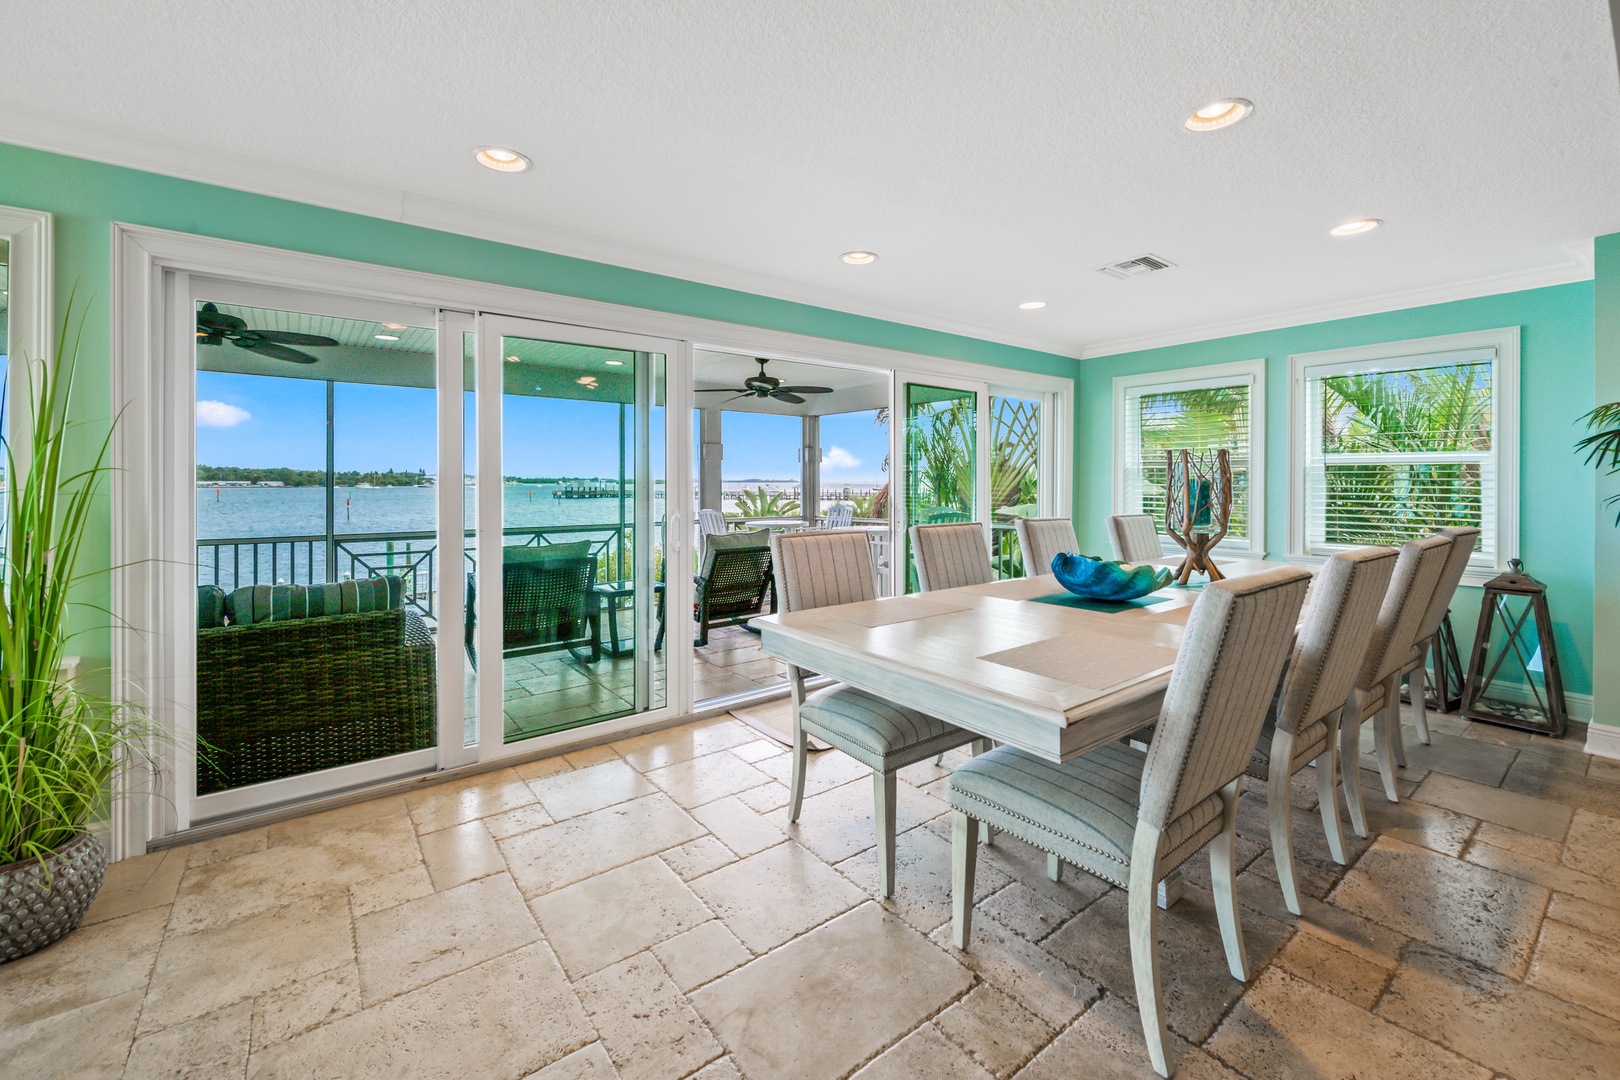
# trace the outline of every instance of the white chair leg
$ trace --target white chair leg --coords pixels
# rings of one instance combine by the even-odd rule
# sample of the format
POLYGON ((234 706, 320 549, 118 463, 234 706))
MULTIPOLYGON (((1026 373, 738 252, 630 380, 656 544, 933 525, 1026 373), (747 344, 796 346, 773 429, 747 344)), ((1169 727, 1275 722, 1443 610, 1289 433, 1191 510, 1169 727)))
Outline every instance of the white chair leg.
POLYGON ((966 951, 969 946, 976 865, 978 821, 958 810, 952 810, 952 878, 953 940, 957 948, 966 951))
POLYGON ((879 889, 883 898, 892 898, 894 894, 896 827, 897 773, 873 770, 875 806, 874 822, 876 827, 879 889))
POLYGON ((1380 774, 1388 801, 1392 803, 1399 803, 1399 796, 1396 786, 1394 751, 1394 741, 1400 738, 1399 719, 1399 676, 1391 676, 1384 684, 1385 701, 1382 711, 1373 717, 1376 755, 1380 774))
POLYGON ((1159 830, 1139 821, 1135 832, 1128 895, 1128 924, 1134 982, 1145 1039, 1153 1069, 1162 1077, 1170 1077, 1174 1064, 1165 1022, 1158 960, 1155 868, 1158 860, 1161 835, 1159 830))
POLYGON ((800 709, 804 697, 803 672, 797 666, 789 665, 788 672, 792 710, 792 731, 793 739, 789 810, 788 818, 790 823, 798 820, 802 807, 808 753, 807 736, 802 727, 800 709))
MULTIPOLYGON (((1297 916, 1301 913, 1291 834, 1291 796, 1289 764, 1292 760, 1294 735, 1279 728, 1273 737, 1267 782, 1268 811, 1273 858, 1279 882, 1288 910, 1297 916)), ((1212 846, 1212 876, 1216 850, 1212 846)))
POLYGON ((1410 676, 1411 693, 1415 716, 1415 724, 1420 744, 1431 745, 1431 737, 1428 722, 1426 702, 1427 666, 1433 639, 1422 646, 1419 663, 1410 676))
POLYGON ((1348 813, 1353 831, 1358 837, 1366 838, 1368 834, 1360 782, 1360 746, 1359 695, 1353 693, 1344 708, 1340 729, 1340 766, 1348 813))
POLYGON ((1319 805, 1324 831, 1332 856, 1337 864, 1346 865, 1347 861, 1342 830, 1339 817, 1336 784, 1336 775, 1339 766, 1338 743, 1338 720, 1336 716, 1329 721, 1329 734, 1327 747, 1314 762, 1319 805))
POLYGON ((1047 871, 1049 879, 1055 883, 1061 881, 1062 869, 1062 860, 1056 855, 1049 854, 1047 858, 1047 871))
MULTIPOLYGON (((1241 776, 1221 789, 1220 795, 1223 806, 1224 829, 1210 844, 1211 874, 1213 898, 1230 971, 1234 978, 1247 983, 1250 974, 1236 902, 1235 869, 1235 831, 1238 799, 1242 782, 1241 776)), ((1286 794, 1287 782, 1285 778, 1283 786, 1286 794)))
POLYGON ((1392 708, 1392 736, 1391 745, 1394 764, 1397 768, 1403 769, 1407 766, 1404 740, 1404 732, 1401 719, 1399 694, 1401 686, 1401 678, 1397 675, 1395 688, 1396 694, 1392 708))
MULTIPOLYGON (((980 738, 973 741, 970 748, 973 756, 977 756, 989 752, 997 743, 987 738, 980 738)), ((994 829, 987 824, 979 823, 979 835, 982 842, 988 846, 993 845, 994 829)))

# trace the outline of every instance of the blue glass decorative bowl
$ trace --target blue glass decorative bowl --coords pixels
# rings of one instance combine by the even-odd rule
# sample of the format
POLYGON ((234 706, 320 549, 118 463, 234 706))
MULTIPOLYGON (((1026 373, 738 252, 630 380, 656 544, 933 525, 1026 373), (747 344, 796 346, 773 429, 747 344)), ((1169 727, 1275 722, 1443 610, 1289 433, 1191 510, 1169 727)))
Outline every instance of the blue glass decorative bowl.
POLYGON ((1053 557, 1051 569, 1061 585, 1071 593, 1086 599, 1109 602, 1123 602, 1141 597, 1164 588, 1174 580, 1174 570, 1144 564, 1128 565, 1116 561, 1102 560, 1079 554, 1059 553, 1053 557))

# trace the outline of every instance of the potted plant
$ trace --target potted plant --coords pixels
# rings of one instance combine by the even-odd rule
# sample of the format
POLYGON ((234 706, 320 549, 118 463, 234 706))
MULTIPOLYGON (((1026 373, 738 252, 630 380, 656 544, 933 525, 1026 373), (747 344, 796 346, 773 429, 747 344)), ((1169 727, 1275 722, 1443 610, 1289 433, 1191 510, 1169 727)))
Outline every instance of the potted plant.
POLYGON ((69 420, 83 320, 81 316, 68 343, 73 302, 70 297, 52 360, 24 359, 28 385, 11 387, 17 401, 25 393, 34 405, 27 423, 28 440, 19 458, 6 438, 5 546, 0 553, 0 962, 23 956, 57 940, 78 925, 102 883, 108 856, 88 827, 106 808, 110 781, 125 749, 144 755, 144 727, 113 701, 87 693, 61 676, 71 637, 68 612, 96 496, 109 470, 110 427, 88 462, 76 462, 73 432, 84 425, 69 420))

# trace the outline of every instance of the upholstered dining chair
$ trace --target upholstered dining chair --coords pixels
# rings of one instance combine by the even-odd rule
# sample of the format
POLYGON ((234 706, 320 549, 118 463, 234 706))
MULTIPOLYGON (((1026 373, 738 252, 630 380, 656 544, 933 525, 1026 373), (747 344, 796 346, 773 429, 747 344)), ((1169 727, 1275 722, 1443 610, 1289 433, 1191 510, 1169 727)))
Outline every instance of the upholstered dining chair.
POLYGON ((921 591, 926 592, 991 582, 993 574, 983 525, 974 522, 913 525, 909 531, 914 566, 921 591))
POLYGON ((1078 552, 1079 544, 1072 520, 1065 517, 1020 519, 1015 524, 1023 559, 1025 577, 1050 575, 1053 558, 1056 554, 1078 552))
POLYGON ((1109 516, 1107 521, 1114 558, 1120 562, 1134 563, 1147 562, 1164 558, 1164 550, 1153 516, 1148 514, 1109 516))
MULTIPOLYGON (((808 751, 807 735, 814 735, 873 770, 879 885, 883 897, 892 897, 894 888, 897 770, 979 740, 974 734, 841 682, 805 696, 805 671, 792 663, 787 668, 793 715, 793 752, 788 819, 796 823, 801 813, 808 751)), ((775 534, 771 540, 780 611, 789 612, 876 599, 869 535, 863 528, 775 534)))
POLYGON ((1355 833, 1362 838, 1368 834, 1360 781, 1359 758, 1361 724, 1372 719, 1379 771, 1388 801, 1399 802, 1395 773, 1395 741, 1399 739, 1399 674, 1415 646, 1418 625, 1432 596, 1452 545, 1451 537, 1435 535, 1408 542, 1402 546, 1369 640, 1363 662, 1349 692, 1340 722, 1340 754, 1347 807, 1355 833))
POLYGON ((1339 719, 1352 682, 1359 670, 1398 555, 1389 547, 1365 547, 1333 555, 1315 576, 1303 621, 1272 716, 1266 721, 1246 772, 1267 786, 1268 813, 1276 872, 1287 906, 1296 915, 1302 914, 1293 858, 1290 777, 1314 763, 1320 813, 1330 851, 1337 864, 1347 863, 1339 819, 1337 787, 1339 719))
POLYGON ((1115 742, 1060 765, 1005 745, 961 765, 951 775, 948 792, 953 833, 953 940, 959 950, 969 948, 979 823, 991 824, 1128 891, 1128 926, 1137 1001, 1153 1068, 1167 1078, 1174 1065, 1167 1039, 1158 965, 1156 889, 1158 882, 1206 846, 1210 848, 1212 892, 1232 976, 1247 982, 1249 972, 1235 898, 1234 840, 1241 782, 1291 646, 1310 575, 1296 567, 1279 567, 1260 574, 1208 584, 1192 610, 1159 715, 1156 736, 1146 753, 1115 742))
MULTIPOLYGON (((1431 740, 1427 719, 1426 694, 1426 672, 1430 654, 1440 657, 1438 640, 1440 628, 1468 566, 1480 534, 1480 529, 1447 527, 1437 530, 1437 535, 1449 536, 1453 542, 1433 595, 1418 626, 1416 645, 1397 678, 1409 682, 1416 728, 1420 742, 1427 745, 1431 740)), ((1395 748, 1397 765, 1405 766, 1404 738, 1397 723, 1395 748)))

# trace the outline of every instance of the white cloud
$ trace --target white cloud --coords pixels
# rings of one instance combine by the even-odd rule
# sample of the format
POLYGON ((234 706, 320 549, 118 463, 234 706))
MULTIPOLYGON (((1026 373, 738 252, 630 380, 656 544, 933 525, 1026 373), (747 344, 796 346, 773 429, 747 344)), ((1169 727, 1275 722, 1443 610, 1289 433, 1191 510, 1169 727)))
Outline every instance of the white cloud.
POLYGON ((225 402, 214 400, 198 400, 196 407, 197 423, 199 427, 219 428, 232 428, 250 419, 251 415, 247 410, 225 402))
POLYGON ((860 460, 847 450, 837 446, 832 446, 823 453, 823 466, 830 470, 837 471, 851 470, 860 466, 860 460))

